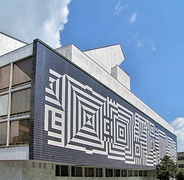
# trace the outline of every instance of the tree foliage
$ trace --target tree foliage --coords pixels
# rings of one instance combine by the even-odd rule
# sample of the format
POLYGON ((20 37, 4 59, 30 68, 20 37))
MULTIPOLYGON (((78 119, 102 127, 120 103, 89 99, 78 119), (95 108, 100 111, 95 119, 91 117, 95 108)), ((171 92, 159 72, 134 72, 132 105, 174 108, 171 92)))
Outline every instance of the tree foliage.
POLYGON ((177 172, 176 173, 176 179, 179 180, 184 180, 184 169, 178 168, 177 172))
POLYGON ((169 156, 165 155, 161 161, 157 166, 156 170, 157 178, 161 180, 168 180, 172 177, 173 178, 175 177, 177 168, 175 163, 174 162, 169 156))

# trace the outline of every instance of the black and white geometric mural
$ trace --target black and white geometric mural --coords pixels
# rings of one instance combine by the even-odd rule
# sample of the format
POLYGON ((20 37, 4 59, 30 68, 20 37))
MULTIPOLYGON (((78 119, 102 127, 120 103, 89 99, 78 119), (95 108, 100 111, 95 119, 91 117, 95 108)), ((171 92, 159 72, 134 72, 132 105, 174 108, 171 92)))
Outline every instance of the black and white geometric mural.
POLYGON ((104 155, 109 159, 111 159, 123 161, 128 164, 151 166, 155 166, 160 158, 165 154, 173 156, 176 152, 176 142, 160 129, 152 122, 140 113, 127 108, 122 104, 111 98, 101 93, 96 92, 93 88, 86 84, 81 83, 73 77, 66 74, 61 74, 52 68, 49 68, 49 75, 47 78, 47 83, 45 87, 45 100, 44 129, 47 134, 47 141, 48 145, 85 152, 87 154, 95 154, 104 155))
POLYGON ((163 127, 158 123, 145 114, 98 81, 78 67, 73 64, 41 42, 36 40, 34 43, 34 50, 31 98, 30 136, 29 153, 29 159, 36 160, 55 162, 62 164, 68 164, 88 166, 116 168, 151 170, 155 170, 155 166, 158 162, 165 154, 169 155, 176 161, 176 136, 163 127))

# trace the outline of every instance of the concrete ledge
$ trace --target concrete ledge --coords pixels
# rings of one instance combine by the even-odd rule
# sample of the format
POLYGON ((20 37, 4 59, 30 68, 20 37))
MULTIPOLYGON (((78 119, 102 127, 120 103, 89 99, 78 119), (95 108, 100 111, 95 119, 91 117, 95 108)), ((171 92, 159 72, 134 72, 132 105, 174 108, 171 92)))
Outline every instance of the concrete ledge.
POLYGON ((25 146, 10 147, 12 146, 1 148, 0 149, 0 160, 28 160, 29 158, 29 145, 23 145, 25 146))
POLYGON ((0 67, 7 65, 11 63, 30 56, 33 54, 33 44, 29 44, 29 45, 23 47, 10 52, 2 56, 0 56, 0 67))

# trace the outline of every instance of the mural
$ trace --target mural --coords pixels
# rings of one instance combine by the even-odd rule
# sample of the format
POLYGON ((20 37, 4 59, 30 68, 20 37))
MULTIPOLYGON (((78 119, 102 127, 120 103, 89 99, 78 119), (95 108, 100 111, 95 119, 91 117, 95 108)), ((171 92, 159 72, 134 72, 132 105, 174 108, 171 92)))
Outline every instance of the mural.
POLYGON ((48 78, 48 85, 45 89, 45 99, 47 103, 45 105, 45 125, 44 129, 48 132, 48 144, 50 145, 74 149, 82 151, 89 154, 95 153, 105 155, 111 159, 123 160, 125 163, 143 165, 148 165, 152 166, 157 164, 163 149, 168 155, 174 151, 176 147, 175 142, 148 120, 137 113, 132 112, 114 100, 99 94, 90 87, 79 82, 66 74, 62 75, 52 69, 49 69, 50 75, 48 78), (165 151, 161 146, 165 145, 165 151))
POLYGON ((34 52, 33 67, 31 107, 30 130, 30 159, 56 162, 70 164, 116 168, 142 169, 149 170, 154 169, 160 158, 162 158, 165 154, 169 155, 176 160, 176 137, 171 133, 133 106, 89 75, 62 57, 54 51, 40 42, 34 41, 34 52))

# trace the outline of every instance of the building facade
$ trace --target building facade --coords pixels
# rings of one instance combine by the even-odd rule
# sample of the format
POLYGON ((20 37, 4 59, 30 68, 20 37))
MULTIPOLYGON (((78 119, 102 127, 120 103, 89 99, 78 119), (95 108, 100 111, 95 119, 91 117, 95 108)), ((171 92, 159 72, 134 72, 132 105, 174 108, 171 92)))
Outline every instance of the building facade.
POLYGON ((155 179, 155 172, 156 166, 164 155, 170 155, 176 162, 176 138, 173 128, 163 119, 130 91, 130 78, 119 66, 124 59, 124 55, 119 45, 115 45, 87 51, 81 51, 72 44, 55 50, 39 40, 35 40, 30 45, 24 44, 24 47, 15 47, 13 51, 3 53, 0 57, 0 167, 0 173, 4 179, 69 179, 84 178, 95 179, 116 178, 120 179, 124 178, 145 179, 155 179))
POLYGON ((184 168, 184 152, 178 152, 177 155, 178 159, 177 164, 178 164, 178 168, 184 168))

